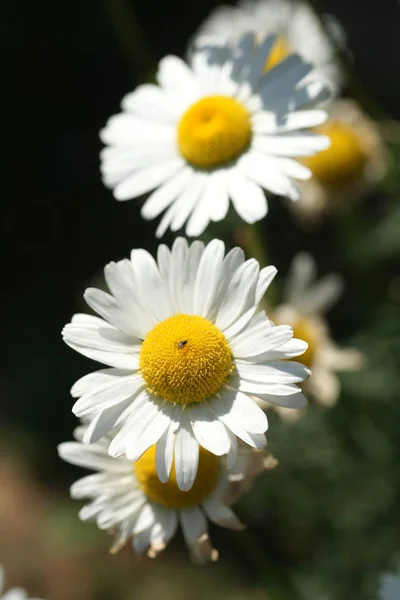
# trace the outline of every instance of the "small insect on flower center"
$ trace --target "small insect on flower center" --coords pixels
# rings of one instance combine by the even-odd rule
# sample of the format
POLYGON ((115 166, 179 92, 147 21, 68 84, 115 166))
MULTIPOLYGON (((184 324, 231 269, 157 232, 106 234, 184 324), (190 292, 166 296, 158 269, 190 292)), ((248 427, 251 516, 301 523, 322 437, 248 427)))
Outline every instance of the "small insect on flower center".
POLYGON ((195 315, 177 314, 157 324, 147 335, 143 342, 140 354, 140 370, 150 392, 154 395, 159 396, 173 403, 186 404, 202 402, 214 396, 222 387, 233 369, 232 356, 229 345, 223 333, 210 321, 200 316, 195 315))
POLYGON ((331 140, 331 144, 329 148, 315 155, 304 159, 304 163, 309 167, 312 172, 314 177, 322 184, 328 187, 339 189, 355 183, 361 177, 367 161, 368 157, 361 140, 355 131, 350 126, 334 121, 332 121, 316 129, 317 133, 328 136, 331 140))
POLYGON ((201 99, 190 107, 183 115, 178 125, 177 137, 179 149, 183 157, 193 166, 203 169, 211 169, 232 162, 242 154, 250 144, 252 133, 251 121, 248 112, 238 101, 233 98, 222 96, 210 96, 201 99))
POLYGON ((133 469, 139 484, 145 495, 152 501, 171 509, 175 509, 186 508, 197 505, 204 501, 216 487, 218 482, 220 471, 220 458, 200 447, 198 471, 192 488, 188 491, 181 491, 177 486, 175 466, 173 461, 170 477, 167 483, 161 483, 156 472, 155 460, 156 446, 154 445, 147 450, 138 461, 134 462, 133 469))
POLYGON ((264 72, 266 72, 274 67, 281 62, 291 54, 291 49, 289 44, 285 37, 281 35, 278 35, 270 53, 264 67, 264 72))

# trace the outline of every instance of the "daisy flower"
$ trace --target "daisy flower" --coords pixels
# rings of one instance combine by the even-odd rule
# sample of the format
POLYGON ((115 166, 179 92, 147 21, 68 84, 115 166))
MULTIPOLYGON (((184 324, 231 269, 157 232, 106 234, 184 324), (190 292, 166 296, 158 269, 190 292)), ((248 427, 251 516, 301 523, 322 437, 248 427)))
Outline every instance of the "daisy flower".
POLYGON ((141 85, 122 100, 122 112, 111 117, 99 136, 107 147, 101 152, 101 168, 104 184, 112 188, 116 200, 127 200, 152 192, 141 209, 144 219, 153 219, 165 211, 155 234, 160 238, 168 228, 176 232, 186 223, 187 236, 196 236, 202 233, 210 221, 220 221, 227 215, 230 199, 239 217, 251 224, 265 217, 268 205, 263 190, 297 200, 301 194, 291 178, 305 180, 311 176, 310 170, 292 158, 312 155, 328 147, 329 138, 304 130, 324 123, 326 112, 312 107, 330 95, 328 89, 318 81, 302 81, 313 68, 296 55, 291 55, 265 74, 264 66, 275 44, 275 36, 270 36, 258 45, 253 34, 247 34, 234 46, 206 41, 193 50, 189 65, 176 56, 168 56, 160 61, 156 84, 141 85))
POLYGON ((174 455, 177 483, 180 490, 190 490, 194 481, 199 463, 199 445, 217 456, 228 454, 229 466, 235 462, 238 438, 256 449, 266 445, 267 418, 254 400, 254 395, 274 404, 295 408, 305 407, 306 401, 297 384, 309 376, 309 370, 300 363, 285 360, 302 354, 308 348, 306 343, 293 337, 292 327, 285 325, 274 327, 263 311, 256 314, 256 308, 277 271, 273 266, 260 270, 257 260, 245 260, 243 250, 234 247, 224 258, 224 243, 216 239, 206 245, 197 240, 189 246, 184 238, 178 238, 170 251, 164 244, 158 248, 158 263, 143 249, 132 250, 131 259, 108 264, 105 269, 105 280, 112 294, 96 289, 85 290, 85 300, 102 318, 84 314, 75 315, 63 331, 64 341, 81 354, 112 367, 85 376, 72 387, 71 394, 79 398, 72 409, 75 415, 90 422, 84 437, 84 443, 92 443, 104 436, 118 423, 122 426, 109 445, 109 454, 115 458, 125 453, 129 460, 136 461, 151 446, 157 443, 156 462, 157 472, 162 482, 168 481, 174 455))
POLYGON ((71 496, 76 499, 87 499, 91 501, 80 510, 79 516, 83 521, 95 520, 100 529, 112 529, 117 538, 110 552, 115 553, 131 538, 135 551, 139 554, 146 552, 152 558, 165 548, 180 524, 192 557, 199 562, 217 558, 218 554, 212 547, 208 534, 207 519, 224 527, 237 531, 244 528, 228 505, 234 493, 235 499, 250 487, 254 478, 268 466, 268 459, 263 452, 240 447, 235 465, 228 471, 225 459, 217 456, 202 448, 199 457, 199 467, 194 486, 187 492, 181 491, 177 485, 175 466, 173 462, 170 478, 165 483, 161 483, 156 473, 156 448, 152 445, 135 464, 124 457, 116 458, 109 457, 107 449, 112 437, 106 437, 90 446, 81 443, 86 427, 77 428, 75 434, 78 442, 68 442, 58 445, 59 455, 67 462, 97 471, 97 473, 84 477, 71 486, 71 496))
MULTIPOLYGON (((335 274, 327 275, 316 281, 316 264, 312 256, 306 253, 300 253, 293 259, 286 283, 283 303, 274 309, 272 318, 276 324, 285 323, 292 325, 295 336, 299 336, 308 343, 308 348, 301 358, 302 362, 312 370, 312 377, 306 381, 303 387, 304 391, 314 396, 318 403, 327 406, 331 406, 336 402, 340 393, 340 381, 335 372, 346 370, 358 370, 363 364, 363 355, 356 349, 341 349, 333 341, 324 314, 335 304, 341 293, 343 285, 341 277, 335 274)), ((278 410, 283 415, 286 411, 278 410)))
POLYGON ((4 593, 4 586, 5 578, 4 571, 2 567, 0 567, 0 595, 1 593, 0 600, 28 600, 28 596, 26 592, 21 588, 13 588, 4 593))
POLYGON ((313 177, 308 181, 301 184, 302 196, 298 203, 290 203, 300 218, 310 223, 314 222, 327 212, 343 209, 350 206, 363 194, 370 189, 385 176, 388 166, 388 155, 376 123, 369 118, 355 101, 347 99, 337 101, 331 105, 328 112, 329 118, 327 123, 317 128, 316 131, 330 138, 331 144, 329 148, 315 156, 303 159, 303 163, 312 171, 313 177))
POLYGON ((215 8, 200 28, 194 38, 208 36, 236 41, 245 33, 249 31, 256 33, 260 40, 271 34, 276 34, 277 38, 266 63, 266 68, 270 69, 295 51, 306 60, 313 63, 314 67, 311 75, 318 80, 327 84, 335 96, 339 93, 342 84, 343 76, 342 70, 336 56, 335 46, 344 48, 344 33, 339 23, 330 16, 323 15, 325 30, 314 11, 307 2, 292 0, 245 0, 234 6, 222 5, 215 8), (334 44, 329 36, 333 38, 334 44))

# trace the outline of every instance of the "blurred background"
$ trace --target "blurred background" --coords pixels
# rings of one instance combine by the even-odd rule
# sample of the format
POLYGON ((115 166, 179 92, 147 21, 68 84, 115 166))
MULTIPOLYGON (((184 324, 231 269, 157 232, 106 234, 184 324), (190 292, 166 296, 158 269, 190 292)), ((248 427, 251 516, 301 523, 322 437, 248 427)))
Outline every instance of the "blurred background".
MULTIPOLYGON (((169 53, 184 55, 190 37, 217 3, 213 1, 65 0, 52 1, 4 0, 0 6, 3 94, 2 129, 3 151, 1 189, 4 204, 0 221, 3 291, 1 299, 2 359, 0 365, 0 562, 7 571, 7 584, 24 586, 31 594, 52 600, 112 598, 116 600, 179 599, 359 600, 376 598, 380 574, 395 569, 400 561, 399 471, 400 449, 400 202, 400 66, 398 46, 400 3, 394 0, 319 0, 313 4, 319 12, 334 15, 345 30, 348 50, 344 57, 351 72, 343 95, 354 97, 378 123, 392 160, 385 178, 351 209, 324 220, 317 228, 303 228, 282 202, 271 202, 270 215, 260 227, 268 248, 268 260, 279 268, 277 298, 294 253, 308 249, 316 258, 319 274, 338 270, 347 282, 344 294, 327 316, 336 343, 357 348, 366 355, 366 366, 358 372, 341 374, 342 392, 339 402, 330 410, 314 402, 300 420, 290 422, 270 413, 269 449, 279 460, 279 467, 263 475, 237 506, 238 515, 250 526, 246 532, 238 534, 211 527, 214 544, 220 551, 220 563, 200 568, 191 565, 179 536, 157 561, 136 558, 129 546, 114 558, 107 553, 112 540, 95 526, 78 521, 79 503, 69 500, 68 486, 84 472, 63 463, 57 456, 56 444, 71 438, 75 422, 69 390, 75 380, 93 368, 89 361, 62 344, 60 332, 73 313, 84 309, 81 292, 98 278, 105 263, 128 256, 131 247, 156 248, 155 223, 142 221, 139 201, 117 203, 99 179, 99 131, 110 115, 118 111, 121 97, 142 81, 152 79, 158 59, 169 53)), ((214 225, 206 235, 228 237, 224 226, 214 225)))

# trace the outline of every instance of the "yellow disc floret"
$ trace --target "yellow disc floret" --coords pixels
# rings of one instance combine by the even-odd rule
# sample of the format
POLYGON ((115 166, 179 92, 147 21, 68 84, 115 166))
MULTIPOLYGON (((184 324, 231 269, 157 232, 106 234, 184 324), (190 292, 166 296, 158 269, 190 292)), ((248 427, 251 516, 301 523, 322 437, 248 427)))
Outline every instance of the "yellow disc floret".
POLYGON ((237 158, 250 144, 252 133, 250 118, 246 109, 234 98, 222 96, 210 96, 203 98, 191 106, 183 115, 178 125, 177 139, 181 155, 193 166, 203 169, 214 168, 231 162, 237 158))
POLYGON ((278 35, 270 53, 264 67, 264 72, 266 72, 281 62, 291 54, 291 49, 286 39, 282 36, 278 35))
POLYGON ((167 483, 161 483, 156 472, 155 459, 156 446, 154 445, 147 450, 138 461, 135 462, 133 468, 139 484, 145 495, 152 501, 172 509, 186 508, 197 505, 207 498, 216 487, 218 482, 220 470, 220 458, 200 447, 199 461, 198 470, 195 481, 192 487, 189 491, 181 491, 177 486, 175 466, 173 461, 170 477, 167 483))
POLYGON ((294 337, 305 341, 308 345, 307 350, 299 357, 294 359, 302 362, 306 366, 310 368, 312 367, 318 348, 320 337, 320 331, 316 324, 309 318, 304 317, 297 320, 293 325, 293 331, 294 337))
POLYGON ((233 369, 231 349, 223 333, 210 321, 200 316, 195 315, 177 314, 157 324, 147 335, 143 342, 140 354, 140 370, 150 392, 154 395, 159 396, 173 403, 186 404, 202 402, 210 398, 220 390, 233 369))
POLYGON ((304 159, 304 163, 312 172, 314 177, 323 185, 333 188, 339 188, 354 184, 362 176, 368 157, 362 142, 356 132, 351 129, 347 124, 332 121, 316 129, 317 133, 328 136, 331 140, 331 144, 329 148, 315 155, 304 159))

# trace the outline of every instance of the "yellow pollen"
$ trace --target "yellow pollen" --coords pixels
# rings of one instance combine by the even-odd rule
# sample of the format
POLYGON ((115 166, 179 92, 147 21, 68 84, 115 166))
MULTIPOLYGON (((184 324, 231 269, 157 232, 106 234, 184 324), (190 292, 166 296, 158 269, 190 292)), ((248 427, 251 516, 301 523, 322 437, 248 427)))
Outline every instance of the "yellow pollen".
POLYGON ((153 395, 162 397, 172 403, 187 404, 203 402, 217 393, 221 388, 234 368, 232 362, 232 354, 228 343, 222 332, 210 321, 200 316, 195 315, 177 314, 157 324, 147 335, 143 342, 140 354, 140 370, 149 390, 153 395))
POLYGON ((293 326, 294 337, 305 341, 308 345, 307 350, 300 356, 293 359, 293 360, 302 362, 306 366, 310 368, 312 367, 318 347, 320 335, 316 325, 309 319, 303 317, 296 321, 296 322, 293 326))
POLYGON ((266 72, 281 62, 291 54, 291 49, 289 45, 287 40, 282 36, 278 34, 274 45, 265 64, 264 68, 264 72, 266 72))
POLYGON ((177 139, 181 155, 193 166, 203 169, 209 169, 232 162, 249 146, 252 135, 252 129, 249 115, 246 109, 234 98, 222 96, 210 96, 203 98, 192 105, 183 115, 178 125, 177 139))
POLYGON ((218 482, 220 470, 220 459, 200 446, 199 462, 198 470, 195 481, 192 487, 189 491, 181 491, 177 486, 175 466, 173 462, 169 480, 164 484, 160 481, 156 472, 155 460, 156 446, 154 445, 147 450, 133 466, 138 482, 145 495, 152 501, 171 509, 175 509, 186 508, 200 504, 216 487, 218 482))
POLYGON ((315 129, 316 133, 329 136, 331 140, 331 144, 329 148, 315 155, 303 159, 304 163, 312 172, 314 177, 322 184, 328 187, 339 189, 352 185, 361 177, 368 158, 362 143, 357 133, 348 126, 342 123, 331 121, 324 125, 315 129))

